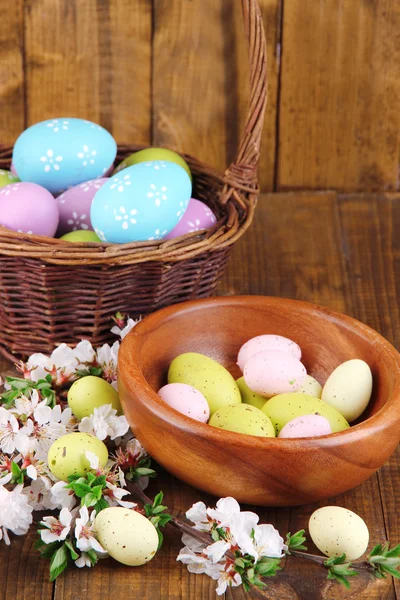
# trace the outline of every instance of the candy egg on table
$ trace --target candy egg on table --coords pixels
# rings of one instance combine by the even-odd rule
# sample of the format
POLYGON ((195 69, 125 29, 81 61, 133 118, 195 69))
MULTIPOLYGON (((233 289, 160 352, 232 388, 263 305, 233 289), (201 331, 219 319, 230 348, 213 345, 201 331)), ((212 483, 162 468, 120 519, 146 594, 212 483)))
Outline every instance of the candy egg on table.
POLYGON ((22 182, 16 182, 0 188, 0 224, 8 228, 18 232, 53 237, 57 230, 59 219, 59 215, 56 201, 49 191, 42 187, 34 183, 22 182))
POLYGON ((246 361, 244 369, 244 378, 246 383, 251 390, 262 396, 269 397, 279 394, 296 391, 303 382, 307 373, 303 364, 296 358, 289 353, 278 350, 267 350, 254 355, 246 361))
POLYGON ((242 372, 244 371, 245 364, 251 357, 260 352, 271 350, 277 350, 288 353, 296 359, 300 360, 302 355, 300 347, 293 341, 283 336, 272 334, 266 334, 257 336, 247 341, 240 349, 238 354, 237 363, 242 372))
POLYGON ((180 355, 171 362, 168 373, 168 383, 184 383, 193 387, 200 391, 207 400, 211 414, 223 406, 241 403, 241 397, 239 389, 236 382, 230 373, 221 365, 216 361, 202 354, 189 352, 180 355))
POLYGON ((90 219, 90 210, 93 199, 96 193, 108 179, 104 177, 84 182, 69 189, 64 192, 56 198, 60 216, 59 220, 58 235, 60 236, 72 231, 81 230, 93 230, 90 219))
POLYGON ((239 433, 261 437, 275 437, 275 433, 273 425, 270 419, 260 410, 254 406, 246 404, 237 404, 235 405, 225 406, 216 411, 210 418, 209 425, 214 427, 239 433))
POLYGON ((298 388, 297 392, 316 397, 321 398, 322 391, 322 387, 320 383, 314 378, 308 374, 307 374, 303 382, 299 388, 298 388))
POLYGON ((262 410, 271 420, 278 436, 284 426, 295 418, 301 416, 316 414, 323 416, 327 419, 331 427, 332 434, 347 429, 349 425, 345 418, 332 406, 320 399, 297 392, 298 393, 288 393, 275 396, 266 402, 262 410))
POLYGON ((145 516, 133 510, 121 507, 111 507, 103 509, 96 517, 95 522, 96 533, 100 543, 107 551, 112 558, 123 564, 130 566, 138 566, 143 565, 150 561, 157 552, 159 540, 156 528, 145 516))
POLYGON ((204 423, 208 421, 210 414, 210 410, 206 399, 200 391, 189 385, 182 383, 171 383, 162 387, 158 392, 159 396, 170 406, 181 413, 189 417, 204 423))
POLYGON ((153 161, 130 166, 111 178, 97 191, 91 206, 91 221, 94 229, 101 240, 116 243, 121 243, 161 239, 174 228, 187 208, 191 195, 192 188, 191 181, 186 171, 175 163, 163 161, 153 161))
POLYGON ((60 237, 60 239, 71 242, 95 242, 100 243, 101 241, 95 232, 90 230, 77 230, 68 233, 60 237))
POLYGON ((74 475, 84 476, 91 469, 89 461, 86 456, 86 452, 90 452, 94 454, 98 457, 100 466, 105 468, 108 458, 108 450, 104 443, 96 437, 90 434, 74 432, 63 436, 54 441, 48 452, 48 464, 51 472, 60 480, 67 481, 69 476, 74 475))
POLYGON ((338 506, 326 506, 316 510, 310 517, 308 526, 311 539, 320 551, 329 557, 334 556, 340 556, 346 553, 346 560, 353 561, 361 557, 367 549, 369 541, 369 532, 366 524, 360 516, 353 512, 345 508, 338 506))
POLYGON ((68 391, 68 403, 73 413, 77 419, 81 419, 92 414, 94 409, 106 404, 111 404, 114 409, 121 414, 122 410, 117 390, 109 383, 103 379, 99 377, 89 375, 81 378, 74 382, 68 391))
POLYGON ((18 138, 13 149, 13 163, 20 180, 37 183, 55 194, 85 181, 101 177, 105 174, 115 159, 117 148, 116 143, 111 134, 102 127, 92 122, 76 118, 60 118, 43 121, 26 129, 18 138))
POLYGON ((20 182, 19 178, 10 171, 2 170, 0 168, 0 188, 1 188, 12 183, 20 182))
POLYGON ((236 382, 239 388, 241 394, 242 402, 256 407, 256 408, 261 409, 268 399, 252 391, 247 385, 243 377, 238 379, 237 378, 236 382))
POLYGON ((353 422, 363 413, 369 402, 371 397, 373 383, 371 370, 369 366, 365 361, 358 359, 353 359, 343 363, 337 367, 329 377, 324 386, 321 398, 326 402, 335 407, 349 422, 353 422))
POLYGON ((171 239, 193 232, 211 228, 217 221, 216 217, 209 207, 201 201, 191 198, 187 209, 178 223, 170 233, 165 236, 165 239, 171 239))
POLYGON ((192 180, 191 170, 185 160, 177 153, 169 149, 156 147, 149 147, 134 153, 127 157, 117 166, 113 174, 116 174, 127 167, 144 162, 155 161, 166 161, 175 163, 184 168, 191 180, 192 180))
POLYGON ((288 422, 280 431, 278 437, 281 438, 292 438, 315 437, 331 434, 332 433, 332 429, 328 420, 322 416, 314 413, 312 414, 297 417, 288 422))

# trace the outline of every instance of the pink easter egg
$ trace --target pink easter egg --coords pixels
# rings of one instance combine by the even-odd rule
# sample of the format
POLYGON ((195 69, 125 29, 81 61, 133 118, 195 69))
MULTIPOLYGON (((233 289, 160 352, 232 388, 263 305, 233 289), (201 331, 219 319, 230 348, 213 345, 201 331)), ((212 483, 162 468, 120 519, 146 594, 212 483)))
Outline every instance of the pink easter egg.
POLYGON ((307 373, 303 364, 296 358, 289 353, 278 350, 267 350, 256 354, 247 361, 244 368, 244 378, 246 383, 250 390, 260 395, 268 398, 283 393, 295 392, 302 384, 305 379, 307 373))
POLYGON ((38 184, 27 182, 19 182, 10 184, 0 189, 0 224, 8 228, 18 232, 53 237, 57 229, 59 218, 58 210, 56 201, 50 192, 38 184))
POLYGON ((179 222, 170 233, 166 235, 164 239, 172 239, 186 234, 192 232, 207 229, 213 226, 217 220, 214 214, 208 206, 202 202, 191 197, 187 208, 179 222))
POLYGON ((310 414, 308 415, 298 416, 287 423, 281 430, 278 436, 280 438, 292 438, 315 437, 331 434, 332 430, 330 423, 325 417, 317 414, 310 414))
POLYGON ((238 354, 237 363, 242 372, 243 372, 246 362, 253 356, 259 352, 270 350, 278 350, 289 353, 300 361, 302 355, 300 347, 293 341, 283 336, 271 334, 266 334, 264 335, 260 335, 253 338, 246 342, 240 349, 238 354))
POLYGON ((210 416, 210 411, 208 403, 202 393, 195 388, 189 385, 181 383, 172 383, 164 386, 158 391, 159 396, 171 407, 183 414, 193 419, 206 423, 210 416))
POLYGON ((56 198, 60 216, 59 221, 59 226, 57 235, 60 236, 73 231, 82 230, 93 230, 90 219, 90 208, 95 195, 102 185, 108 180, 105 176, 79 184, 67 190, 56 198))

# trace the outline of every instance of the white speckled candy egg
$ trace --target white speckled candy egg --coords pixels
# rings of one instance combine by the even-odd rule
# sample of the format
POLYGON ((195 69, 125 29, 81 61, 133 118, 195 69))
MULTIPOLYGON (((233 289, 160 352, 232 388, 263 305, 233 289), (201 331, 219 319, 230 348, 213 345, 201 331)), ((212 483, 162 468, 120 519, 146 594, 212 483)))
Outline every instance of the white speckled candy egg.
POLYGON ((102 241, 121 243, 161 239, 175 227, 187 207, 191 196, 192 186, 190 178, 184 169, 177 164, 165 161, 150 161, 128 167, 108 180, 95 195, 91 208, 91 221, 95 231, 102 241))
POLYGON ((11 183, 15 183, 20 181, 18 177, 14 175, 11 171, 0 170, 0 188, 10 184, 11 183))
POLYGON ((93 198, 97 192, 108 179, 106 178, 100 178, 87 181, 71 188, 64 192, 56 198, 60 215, 59 226, 57 234, 60 236, 72 231, 83 230, 93 230, 90 219, 90 210, 93 198))
POLYGON ((312 540, 319 550, 327 556, 339 556, 345 553, 347 560, 354 561, 363 555, 368 547, 369 539, 369 532, 366 524, 363 519, 353 512, 345 508, 337 506, 327 506, 316 510, 311 516, 309 522, 309 532, 312 540))
POLYGON ((304 381, 297 391, 299 393, 301 393, 318 398, 321 398, 322 391, 322 387, 318 381, 311 376, 307 374, 304 381))
POLYGON ((13 152, 13 164, 21 181, 33 182, 41 185, 53 193, 58 193, 82 182, 101 177, 108 171, 116 156, 116 142, 108 131, 92 122, 75 118, 60 118, 40 122, 30 127, 21 134, 15 144, 13 152))
POLYGON ((371 370, 367 363, 359 359, 353 359, 343 363, 337 367, 329 377, 324 386, 321 398, 326 402, 333 406, 345 417, 348 422, 352 422, 360 416, 368 405, 371 396, 373 383, 371 370))
POLYGON ((303 382, 307 373, 303 364, 289 353, 277 350, 269 350, 253 355, 246 363, 244 369, 244 378, 246 383, 251 390, 267 398, 279 394, 296 391, 303 382))
POLYGON ((123 564, 130 566, 138 566, 143 565, 150 561, 157 552, 158 544, 158 534, 153 524, 145 517, 139 513, 133 510, 121 507, 110 507, 101 511, 97 516, 95 520, 95 525, 99 541, 112 558, 123 564))
POLYGON ((35 183, 17 182, 8 185, 0 189, 0 224, 12 230, 20 232, 53 237, 57 229, 59 218, 58 210, 56 201, 49 191, 35 183))
POLYGON ((293 341, 283 336, 270 334, 266 334, 264 335, 260 335, 253 338, 246 342, 240 349, 238 354, 237 363, 239 367, 243 372, 246 363, 251 357, 260 352, 271 350, 277 350, 288 353, 300 361, 302 355, 300 347, 293 341))
POLYGON ((280 431, 278 437, 283 438, 293 438, 316 437, 330 434, 332 433, 332 429, 328 420, 321 415, 313 414, 306 415, 297 417, 288 422, 280 431))
POLYGON ((165 239, 171 239, 193 232, 203 230, 210 228, 215 224, 217 220, 214 214, 208 206, 202 202, 191 197, 188 207, 179 222, 169 234, 165 236, 165 239))
POLYGON ((188 417, 206 423, 210 416, 210 411, 208 403, 203 394, 192 386, 182 383, 171 383, 162 387, 158 392, 159 396, 171 407, 188 417))

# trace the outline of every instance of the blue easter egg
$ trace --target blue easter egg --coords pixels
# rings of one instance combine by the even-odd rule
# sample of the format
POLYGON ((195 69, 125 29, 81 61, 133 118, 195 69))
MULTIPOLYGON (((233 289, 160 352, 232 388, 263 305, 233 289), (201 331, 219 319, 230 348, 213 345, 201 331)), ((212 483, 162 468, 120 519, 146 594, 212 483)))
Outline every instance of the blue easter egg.
POLYGON ((30 127, 23 132, 16 141, 13 152, 13 163, 21 181, 34 182, 44 187, 54 194, 65 190, 80 183, 103 176, 114 162, 117 149, 116 143, 110 133, 102 127, 89 121, 75 118, 60 118, 40 122, 30 127))
POLYGON ((140 163, 127 168, 111 178, 99 189, 94 198, 91 207, 91 220, 93 228, 101 240, 116 243, 122 243, 161 239, 175 227, 183 215, 191 198, 192 184, 187 172, 178 164, 167 161, 159 160, 140 163))

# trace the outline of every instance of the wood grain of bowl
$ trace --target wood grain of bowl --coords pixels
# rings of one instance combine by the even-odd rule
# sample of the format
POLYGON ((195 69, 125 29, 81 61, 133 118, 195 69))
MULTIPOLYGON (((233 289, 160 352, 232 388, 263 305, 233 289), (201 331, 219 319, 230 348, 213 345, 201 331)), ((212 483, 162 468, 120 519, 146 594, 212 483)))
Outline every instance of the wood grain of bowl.
POLYGON ((199 489, 219 497, 231 495, 239 501, 262 506, 291 506, 318 501, 337 495, 358 485, 382 466, 394 451, 400 439, 400 356, 393 346, 375 331, 354 319, 312 304, 286 299, 255 296, 232 296, 188 302, 163 309, 145 318, 123 341, 119 355, 119 390, 125 414, 134 433, 152 457, 176 477, 199 489), (368 407, 357 423, 346 431, 317 438, 289 439, 260 438, 217 429, 188 418, 166 405, 157 395, 157 390, 166 383, 169 364, 179 354, 191 351, 205 354, 220 362, 237 378, 241 374, 235 362, 239 348, 248 339, 263 333, 274 333, 289 337, 299 344, 303 352, 302 360, 310 374, 322 383, 340 363, 353 358, 363 359, 371 366, 374 384, 372 398, 368 407))

